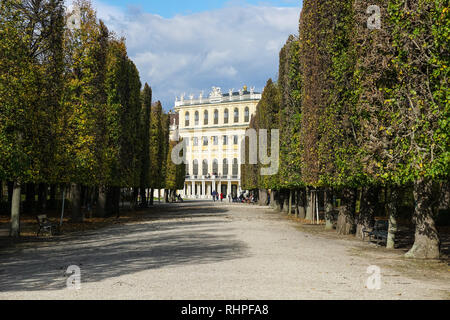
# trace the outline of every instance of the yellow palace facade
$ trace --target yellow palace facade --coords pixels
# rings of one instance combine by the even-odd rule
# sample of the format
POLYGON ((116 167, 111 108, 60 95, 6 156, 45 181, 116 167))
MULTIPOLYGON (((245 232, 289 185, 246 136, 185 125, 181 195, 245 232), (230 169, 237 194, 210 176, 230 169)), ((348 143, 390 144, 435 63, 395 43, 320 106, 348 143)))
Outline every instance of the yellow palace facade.
POLYGON ((179 136, 187 143, 186 162, 186 178, 184 190, 180 190, 180 194, 185 198, 202 199, 211 199, 213 191, 217 191, 219 194, 239 196, 241 189, 240 181, 241 173, 241 145, 250 123, 251 118, 256 112, 256 107, 261 98, 261 94, 254 91, 254 87, 248 91, 246 85, 238 91, 231 90, 223 94, 220 88, 214 87, 208 97, 204 98, 202 93, 196 100, 192 94, 187 100, 183 96, 175 102, 176 121, 171 127, 171 131, 178 130, 179 136))

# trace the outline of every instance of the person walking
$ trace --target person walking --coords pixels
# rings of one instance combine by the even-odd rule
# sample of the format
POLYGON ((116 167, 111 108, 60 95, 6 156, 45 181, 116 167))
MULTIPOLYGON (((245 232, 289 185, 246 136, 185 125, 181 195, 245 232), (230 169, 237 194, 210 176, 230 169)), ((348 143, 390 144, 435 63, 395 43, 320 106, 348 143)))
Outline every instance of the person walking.
POLYGON ((224 196, 223 192, 222 194, 221 192, 220 197, 221 202, 223 202, 224 196))

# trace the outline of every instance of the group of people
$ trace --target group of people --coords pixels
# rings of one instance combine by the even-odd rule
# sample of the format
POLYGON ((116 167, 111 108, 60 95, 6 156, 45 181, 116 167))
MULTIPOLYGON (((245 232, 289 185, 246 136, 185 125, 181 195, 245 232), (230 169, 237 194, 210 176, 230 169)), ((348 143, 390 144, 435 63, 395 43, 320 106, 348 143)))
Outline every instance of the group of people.
POLYGON ((246 193, 248 194, 242 193, 239 197, 234 200, 234 202, 244 203, 253 204, 251 203, 256 203, 258 200, 255 194, 253 193, 246 193))
POLYGON ((220 200, 222 202, 227 197, 229 202, 232 203, 255 203, 257 200, 257 196, 252 193, 247 194, 243 193, 239 196, 230 194, 227 196, 223 193, 218 193, 217 191, 213 191, 212 193, 213 201, 215 202, 220 200))
POLYGON ((222 193, 219 194, 217 191, 213 191, 212 194, 214 202, 219 201, 219 197, 220 199, 220 201, 223 202, 223 200, 225 197, 226 196, 222 193))

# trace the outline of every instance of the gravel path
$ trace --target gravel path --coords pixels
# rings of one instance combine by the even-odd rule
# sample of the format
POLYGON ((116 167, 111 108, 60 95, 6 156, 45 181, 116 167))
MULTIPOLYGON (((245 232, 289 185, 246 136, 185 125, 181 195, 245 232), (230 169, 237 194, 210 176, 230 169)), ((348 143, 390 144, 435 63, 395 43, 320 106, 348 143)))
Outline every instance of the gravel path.
POLYGON ((397 259, 392 268, 380 266, 382 271, 382 290, 370 290, 366 288, 367 268, 382 262, 377 255, 357 254, 360 243, 344 239, 332 239, 299 230, 296 224, 266 208, 199 202, 192 202, 179 205, 162 206, 159 214, 145 222, 114 226, 51 243, 28 244, 18 248, 0 251, 0 299, 276 299, 450 299, 450 273, 440 272, 438 276, 417 278, 406 275, 396 267, 410 262, 397 259), (78 265, 81 269, 82 290, 67 290, 65 270, 71 265, 78 265))

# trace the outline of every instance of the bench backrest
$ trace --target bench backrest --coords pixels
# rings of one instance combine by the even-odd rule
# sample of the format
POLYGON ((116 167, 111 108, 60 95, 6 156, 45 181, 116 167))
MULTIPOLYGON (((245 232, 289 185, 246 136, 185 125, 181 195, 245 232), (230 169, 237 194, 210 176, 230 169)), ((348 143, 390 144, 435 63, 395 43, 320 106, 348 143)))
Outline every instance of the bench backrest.
POLYGON ((40 225, 44 223, 48 220, 47 215, 39 215, 36 217, 38 222, 40 225))
POLYGON ((387 221, 382 220, 380 221, 376 221, 375 224, 374 229, 377 230, 388 230, 389 226, 389 222, 387 221))

